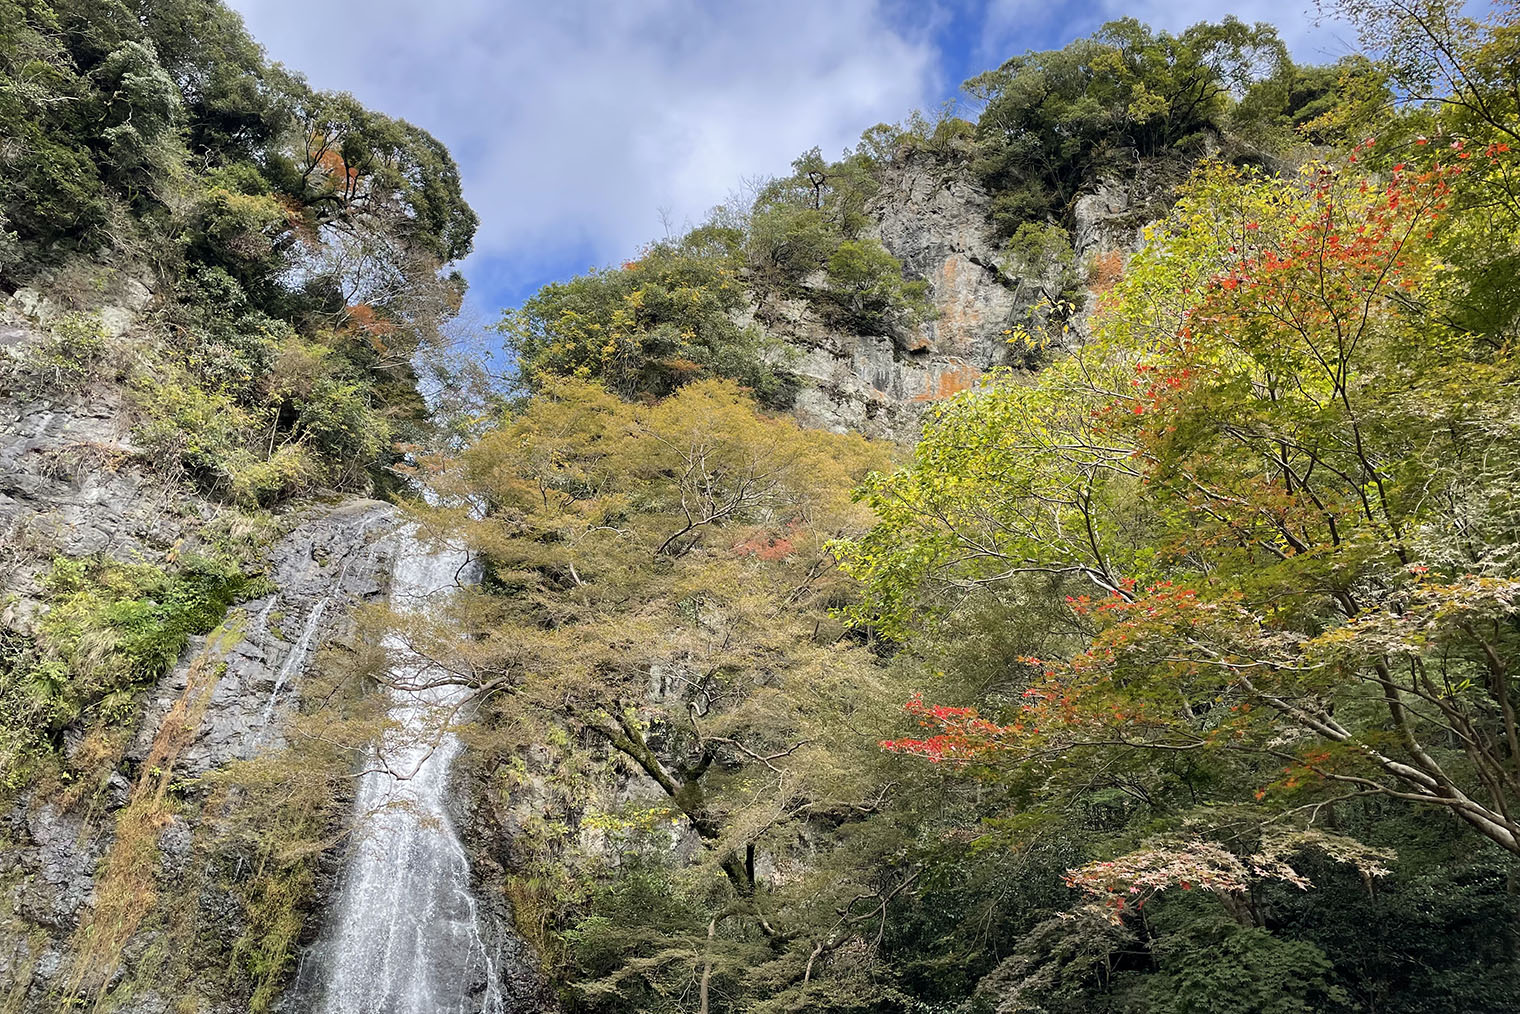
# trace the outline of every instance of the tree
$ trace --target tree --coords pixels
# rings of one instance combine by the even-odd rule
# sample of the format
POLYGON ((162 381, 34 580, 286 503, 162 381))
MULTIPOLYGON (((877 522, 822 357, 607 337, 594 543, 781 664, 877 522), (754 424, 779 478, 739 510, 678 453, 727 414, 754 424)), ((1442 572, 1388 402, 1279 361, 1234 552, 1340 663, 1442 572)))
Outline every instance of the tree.
POLYGON ((847 240, 840 243, 828 260, 827 273, 831 293, 836 303, 836 315, 856 330, 881 330, 893 332, 901 328, 910 328, 931 313, 926 296, 928 284, 921 280, 904 281, 901 263, 876 240, 847 240))
POLYGON ((963 88, 984 106, 977 122, 978 148, 973 166, 993 192, 994 221, 1006 237, 1024 222, 1051 218, 1068 225, 1073 200, 1097 173, 1127 158, 1151 158, 1195 145, 1203 136, 1218 129, 1229 106, 1255 82, 1278 75, 1288 66, 1285 50, 1274 29, 1264 24, 1249 26, 1230 16, 1218 24, 1199 23, 1179 35, 1154 31, 1130 18, 1109 23, 1093 36, 1058 50, 1028 53, 969 80, 963 88))
POLYGON ((1362 51, 1388 76, 1393 87, 1388 99, 1412 110, 1440 108, 1451 127, 1460 135, 1489 140, 1516 141, 1520 111, 1511 89, 1517 11, 1512 4, 1491 5, 1488 21, 1468 17, 1463 5, 1442 0, 1392 0, 1386 3, 1371 3, 1360 0, 1340 0, 1322 5, 1325 13, 1350 21, 1356 27, 1362 51))
POLYGON ((795 383, 785 370, 784 356, 756 329, 735 320, 747 294, 738 274, 737 237, 700 229, 678 243, 654 245, 620 269, 604 270, 547 286, 520 308, 506 313, 498 326, 526 386, 535 391, 562 377, 598 381, 625 398, 669 395, 683 384, 705 378, 728 378, 744 383, 770 404, 786 404, 795 383))
POLYGON ((857 531, 862 519, 849 494, 854 482, 883 461, 884 449, 861 438, 805 431, 786 418, 765 415, 730 382, 694 381, 653 405, 628 404, 596 385, 562 380, 542 388, 516 417, 483 438, 434 480, 443 494, 479 502, 485 516, 458 529, 487 561, 486 590, 467 621, 480 636, 446 667, 486 690, 492 749, 510 757, 522 741, 568 730, 558 762, 589 764, 596 777, 563 779, 555 792, 577 792, 581 829, 518 839, 548 867, 559 866, 584 893, 535 902, 551 905, 564 937, 547 936, 541 944, 577 963, 575 994, 585 1010, 675 988, 688 974, 760 999, 822 974, 825 961, 880 918, 864 900, 903 887, 902 881, 866 889, 848 870, 831 884, 811 874, 796 883, 770 870, 792 862, 803 842, 868 819, 887 790, 875 778, 876 736, 859 731, 879 676, 872 654, 844 638, 825 607, 849 593, 826 548, 831 539, 857 531), (598 789, 615 770, 639 788, 621 805, 598 789), (669 861, 672 832, 696 852, 696 866, 684 872, 669 861), (609 854, 582 854, 560 836, 605 835, 609 854), (670 903, 630 912, 626 898, 666 891, 670 903), (843 921, 817 895, 850 909, 843 921))
MULTIPOLYGON (((854 551, 852 568, 876 588, 881 616, 904 616, 919 581, 971 588, 1041 573, 1068 579, 1070 616, 1091 641, 1067 659, 1032 660, 1024 702, 1009 724, 952 708, 929 716, 935 736, 898 746, 933 756, 966 757, 991 748, 1070 759, 1073 749, 1242 750, 1283 762, 1283 775, 1259 792, 1366 791, 1440 806, 1507 850, 1520 851, 1509 809, 1520 771, 1513 713, 1506 511, 1470 519, 1463 504, 1501 497, 1517 440, 1497 405, 1513 369, 1486 337, 1452 326, 1439 309, 1453 294, 1439 265, 1445 208, 1480 183, 1462 160, 1399 168, 1385 186, 1326 168, 1308 169, 1308 188, 1219 168, 1205 172, 1107 308, 1106 339, 1034 385, 966 397, 937 421, 913 468, 868 489, 883 524, 854 551), (1284 727, 1295 728, 1291 746, 1276 745, 1284 727)), ((1504 175, 1505 154, 1492 148, 1487 171, 1504 175)))

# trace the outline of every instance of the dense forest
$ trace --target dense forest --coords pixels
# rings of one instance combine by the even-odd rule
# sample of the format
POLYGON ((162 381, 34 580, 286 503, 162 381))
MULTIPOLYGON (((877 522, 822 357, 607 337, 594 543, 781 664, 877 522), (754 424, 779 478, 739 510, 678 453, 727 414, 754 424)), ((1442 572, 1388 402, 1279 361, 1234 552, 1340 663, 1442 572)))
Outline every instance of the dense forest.
MULTIPOLYGON (((264 581, 258 550, 311 503, 357 494, 392 499, 434 539, 470 549, 483 573, 436 616, 365 610, 281 751, 190 786, 138 769, 98 898, 56 1009, 128 998, 114 953, 142 923, 186 942, 244 1009, 271 1010, 316 929, 321 856, 340 849, 346 772, 386 722, 369 700, 397 636, 472 693, 452 724, 466 744, 455 777, 470 805, 471 856, 490 865, 555 1004, 565 1012, 879 1012, 883 1014, 1406 1014, 1513 1011, 1520 1003, 1520 367, 1520 6, 1472 13, 1446 0, 1347 0, 1330 11, 1357 29, 1360 52, 1327 66, 1295 64, 1274 28, 1227 18, 1172 34, 1124 18, 1059 50, 1023 53, 965 83, 961 107, 872 128, 837 160, 804 152, 791 173, 619 265, 551 285, 504 315, 492 333, 514 365, 504 381, 452 350, 447 337, 475 224, 449 154, 431 136, 273 66, 220 4, 0 0, 0 283, 59 303, 48 338, 6 361, 9 392, 116 383, 127 395, 140 463, 208 505, 194 535, 162 562, 57 556, 38 579, 46 612, 0 641, 0 791, 91 807, 121 762, 141 694, 264 581), (872 231, 873 203, 895 165, 921 159, 985 192, 1001 282, 1029 296, 1001 329, 1010 364, 927 408, 915 447, 805 427, 788 411, 806 381, 761 308, 788 299, 842 334, 908 335, 936 314, 929 291, 872 231), (150 882, 156 830, 189 809, 232 815, 207 855, 251 849, 254 871, 231 873, 242 936, 213 945, 150 882), (1115 174, 1161 181, 1168 196, 1133 248, 1078 259, 1075 204, 1115 174), (153 296, 130 343, 87 310, 141 281, 153 296)), ((191 976, 170 956, 141 975, 191 976)))
POLYGON ((465 527, 491 564, 469 667, 513 687, 483 714, 482 747, 509 753, 547 721, 570 724, 555 780, 574 815, 573 788, 608 753, 664 790, 599 816, 541 820, 519 837, 514 899, 571 1011, 1508 1011, 1520 994, 1515 889, 1520 748, 1514 711, 1513 479, 1515 193, 1514 12, 1481 27, 1438 5, 1348 7, 1365 51, 1330 67, 1295 66, 1272 29, 1227 20, 1172 35, 1122 20, 1059 51, 1025 54, 966 84, 981 113, 874 129, 838 163, 807 153, 740 218, 726 215, 617 269, 548 288, 505 323, 533 395, 517 417, 466 452, 452 476, 488 513, 465 527), (1118 272, 1077 264, 1015 334, 1043 369, 1009 372, 935 408, 912 455, 798 430, 764 412, 786 392, 729 334, 728 286, 794 285, 821 268, 827 280, 806 290, 850 319, 912 316, 916 293, 858 230, 880 167, 907 147, 930 151, 983 180, 1010 260, 1070 261, 1071 202, 1112 166, 1185 177, 1172 208, 1118 272))

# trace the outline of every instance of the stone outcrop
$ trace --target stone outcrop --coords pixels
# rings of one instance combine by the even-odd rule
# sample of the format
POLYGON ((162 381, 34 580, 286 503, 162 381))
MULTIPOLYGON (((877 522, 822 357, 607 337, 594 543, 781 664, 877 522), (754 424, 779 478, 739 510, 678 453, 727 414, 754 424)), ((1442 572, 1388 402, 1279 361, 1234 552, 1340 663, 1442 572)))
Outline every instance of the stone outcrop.
POLYGON ((914 152, 887 170, 880 190, 866 207, 875 238, 902 263, 907 277, 928 280, 935 315, 904 343, 908 352, 969 363, 985 369, 1006 360, 1003 331, 1021 308, 1015 285, 999 265, 1002 255, 990 221, 988 195, 960 159, 948 159, 925 152, 914 152))
POLYGON ((911 442, 929 405, 974 386, 989 369, 1023 365, 1025 351, 1010 344, 1010 333, 1030 319, 1065 274, 1087 279, 1092 265, 1104 256, 1121 258, 1137 246, 1143 225, 1162 211, 1172 184, 1139 172, 1133 179, 1107 178, 1075 203, 1072 261, 1026 267, 1029 278, 1014 275, 990 220, 990 198, 962 157, 912 151, 886 170, 880 189, 865 208, 872 224, 866 232, 902 262, 906 278, 926 280, 935 314, 913 330, 895 334, 852 334, 829 326, 807 300, 770 296, 756 310, 757 321, 790 343, 797 357, 792 369, 805 381, 793 409, 805 424, 911 442))
POLYGON ((373 500, 350 500, 330 509, 316 510, 275 545, 268 554, 268 574, 274 589, 269 595, 234 606, 229 621, 222 624, 222 645, 208 644, 217 637, 194 639, 182 662, 158 683, 146 703, 144 717, 126 757, 138 763, 147 758, 167 716, 192 688, 193 661, 209 647, 216 652, 219 673, 202 691, 201 718, 178 753, 176 768, 186 778, 281 747, 287 718, 300 701, 300 678, 322 648, 342 631, 353 608, 381 596, 388 567, 387 547, 381 538, 397 524, 393 506, 373 500))
MULTIPOLYGON (((149 881, 194 908, 129 929, 99 976, 83 980, 86 992, 110 991, 112 1009, 145 1014, 191 1009, 241 1014, 248 1002, 227 986, 227 948, 249 929, 235 886, 258 857, 238 853, 243 836, 225 834, 219 809, 205 805, 214 789, 201 776, 218 776, 232 764, 278 754, 327 649, 350 642, 355 609, 385 597, 400 518, 394 505, 350 498, 309 506, 273 519, 253 598, 234 604, 214 632, 190 640, 173 668, 137 698, 134 723, 99 785, 60 795, 56 787, 24 789, 0 815, 0 1007, 18 1014, 49 1014, 81 995, 80 951, 102 907, 102 889, 122 840, 125 816, 155 794, 149 881), (175 990, 161 990, 134 971, 163 961, 164 918, 188 920, 198 941, 213 941, 182 970, 175 990), (169 785, 175 801, 159 805, 169 785)), ((42 580, 56 558, 99 558, 163 566, 236 521, 227 508, 161 476, 133 442, 134 405, 119 378, 105 374, 74 385, 40 381, 0 362, 0 626, 25 635, 49 606, 42 580)), ((47 319, 56 311, 37 294, 21 293, 0 316, 0 358, 15 363, 48 343, 47 319)), ((526 996, 539 986, 515 936, 497 872, 490 895, 483 901, 499 963, 522 965, 512 985, 526 996)), ((332 853, 321 861, 308 934, 334 885, 343 854, 342 826, 331 827, 332 853)), ((131 310, 101 315, 108 348, 128 353, 147 338, 132 331, 131 310)), ((93 747, 82 732, 65 731, 62 751, 72 762, 93 747)), ((469 793, 461 793, 459 820, 468 822, 469 793)))
MULTIPOLYGON (((49 391, 46 395, 28 396, 23 388, 0 400, 0 624, 23 628, 38 608, 36 578, 51 556, 110 555, 123 560, 160 558, 184 533, 188 514, 197 514, 199 505, 175 496, 170 488, 138 467, 130 435, 132 415, 120 387, 100 382, 81 389, 49 391)), ((34 328, 0 317, 0 351, 19 355, 42 338, 34 328)))
POLYGON ((757 309, 759 322, 794 347, 796 359, 791 368, 804 380, 793 409, 804 424, 900 440, 912 439, 925 406, 973 385, 987 369, 1007 361, 1003 332, 1019 310, 1017 289, 998 267, 998 246, 988 221, 988 195, 961 163, 925 153, 912 153, 887 170, 881 188, 868 205, 869 234, 903 263, 906 276, 927 281, 935 316, 905 334, 853 334, 830 326, 805 299, 770 297, 757 309))
MULTIPOLYGON (((382 536, 395 527, 394 507, 374 501, 357 500, 308 512, 267 554, 274 592, 234 606, 216 633, 192 640, 178 664, 145 695, 141 719, 122 766, 92 803, 67 807, 25 791, 11 811, 1 816, 0 885, 9 894, 10 918, 0 918, 0 981, 9 981, 19 1012, 56 1010, 79 924, 96 901, 97 879, 115 834, 117 815, 132 797, 135 784, 149 773, 182 781, 280 747, 286 718, 301 702, 303 677, 324 645, 343 636, 353 608, 381 594, 388 564, 382 536)), ((158 877, 172 880, 191 859, 195 838, 212 831, 176 814, 160 832, 158 877)), ((202 892, 200 921, 236 936, 236 905, 222 892, 202 892)), ((123 1009, 144 1012, 172 1009, 172 997, 143 996, 123 1009)), ((122 950, 129 954, 152 941, 133 937, 122 950)))

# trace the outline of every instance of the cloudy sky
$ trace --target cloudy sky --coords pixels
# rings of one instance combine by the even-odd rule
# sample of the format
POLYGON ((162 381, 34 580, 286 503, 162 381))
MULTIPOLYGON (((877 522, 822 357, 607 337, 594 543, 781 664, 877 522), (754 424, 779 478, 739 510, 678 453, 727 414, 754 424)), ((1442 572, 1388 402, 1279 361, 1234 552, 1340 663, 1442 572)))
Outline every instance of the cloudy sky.
POLYGON ((1351 48, 1346 31, 1313 25, 1310 0, 712 0, 371 0, 336 13, 312 0, 230 0, 272 58, 304 73, 319 88, 351 91, 366 104, 424 127, 445 141, 462 167, 466 196, 482 218, 474 255, 463 265, 475 308, 487 315, 519 302, 545 282, 623 259, 666 228, 696 221, 748 178, 783 173, 792 157, 815 145, 835 156, 865 128, 953 98, 962 80, 1020 51, 1058 46, 1124 13, 1172 30, 1229 12, 1246 19, 1275 21, 1298 59, 1311 62, 1339 56, 1351 48))

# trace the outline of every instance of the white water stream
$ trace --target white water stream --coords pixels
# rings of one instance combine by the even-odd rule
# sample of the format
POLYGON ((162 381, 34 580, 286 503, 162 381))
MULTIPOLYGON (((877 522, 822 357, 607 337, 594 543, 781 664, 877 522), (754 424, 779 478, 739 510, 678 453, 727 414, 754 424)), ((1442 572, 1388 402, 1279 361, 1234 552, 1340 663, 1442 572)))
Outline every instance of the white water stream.
MULTIPOLYGON (((335 577, 321 598, 316 601, 304 619, 301 632, 278 671, 257 728, 253 731, 252 742, 255 747, 264 742, 271 728, 282 691, 292 679, 303 673, 312 654, 323 617, 329 606, 343 595, 345 579, 353 562, 352 556, 345 557, 335 577)), ((262 638, 267 631, 274 607, 280 600, 280 596, 272 595, 254 620, 249 637, 262 638)), ((390 514, 378 514, 364 520, 355 532, 362 541, 377 524, 389 523, 390 514)), ((377 547, 371 544, 365 554, 363 561, 373 569, 377 547)))
MULTIPOLYGON (((353 841, 328 935, 312 955, 318 1011, 328 1014, 504 1014, 506 1008, 497 979, 497 963, 482 936, 481 918, 471 887, 468 860, 448 810, 449 769, 462 744, 449 727, 469 690, 459 685, 423 686, 443 674, 394 636, 386 642, 392 660, 391 717, 395 723, 371 757, 358 787, 353 841)), ((408 526, 388 539, 396 547, 390 600, 397 611, 427 613, 444 603, 469 563, 463 551, 428 552, 408 526)))
MULTIPOLYGON (((302 672, 311 653, 314 639, 323 615, 337 588, 341 586, 342 576, 341 572, 333 591, 315 603, 305 619, 301 633, 289 652, 277 675, 261 718, 255 740, 256 744, 262 741, 271 724, 280 693, 294 674, 302 672)), ((259 614, 258 621, 267 629, 269 610, 277 599, 271 597, 270 604, 259 614)))

